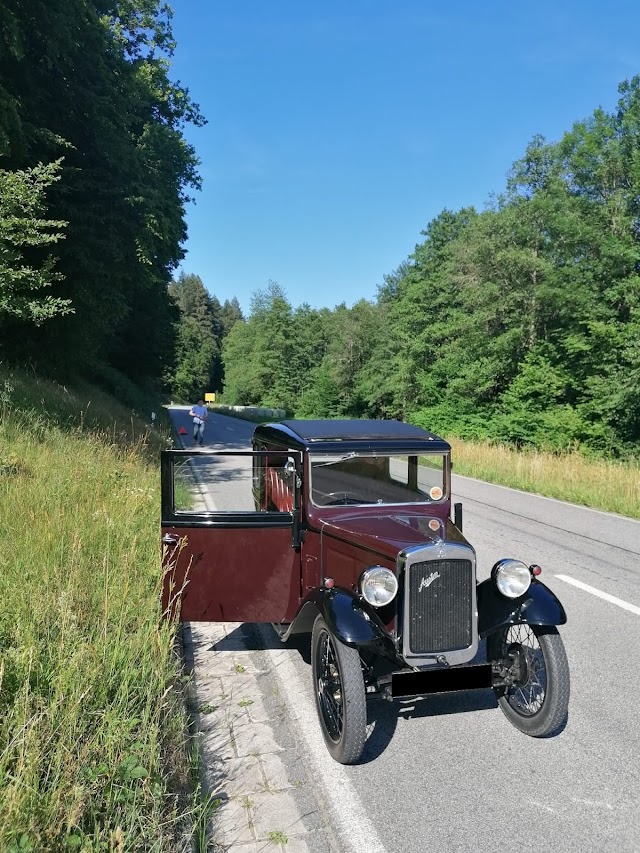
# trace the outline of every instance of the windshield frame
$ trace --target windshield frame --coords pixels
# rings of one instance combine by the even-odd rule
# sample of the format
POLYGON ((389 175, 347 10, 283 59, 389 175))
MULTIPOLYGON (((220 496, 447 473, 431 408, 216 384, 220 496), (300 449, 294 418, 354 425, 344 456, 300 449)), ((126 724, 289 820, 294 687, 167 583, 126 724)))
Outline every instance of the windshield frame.
MULTIPOLYGON (((446 504, 450 499, 450 451, 425 452, 425 447, 413 450, 389 451, 363 450, 349 451, 342 454, 334 452, 310 451, 308 455, 308 478, 307 497, 311 506, 315 509, 325 510, 344 509, 348 507, 358 508, 405 507, 432 507, 446 504), (334 503, 318 503, 314 497, 320 490, 314 488, 314 473, 319 469, 358 458, 405 461, 407 465, 407 480, 390 477, 381 481, 388 486, 397 486, 406 488, 412 465, 416 467, 416 480, 419 484, 420 469, 442 470, 442 496, 435 500, 419 487, 412 493, 419 497, 414 500, 349 501, 334 503), (424 461, 429 457, 441 460, 443 466, 425 466, 424 461), (324 457, 327 461, 322 463, 324 457)), ((326 494, 347 494, 337 491, 326 494)))

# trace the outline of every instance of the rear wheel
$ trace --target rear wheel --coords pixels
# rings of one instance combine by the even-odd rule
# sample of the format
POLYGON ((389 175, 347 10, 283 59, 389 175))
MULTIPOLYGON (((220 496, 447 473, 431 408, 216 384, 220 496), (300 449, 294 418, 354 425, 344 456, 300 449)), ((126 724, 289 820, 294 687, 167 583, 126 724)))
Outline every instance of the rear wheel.
POLYGON ((366 735, 366 699, 363 675, 358 651, 340 642, 332 633, 322 617, 317 616, 312 633, 312 664, 315 698, 323 736, 332 758, 343 764, 352 764, 358 761, 363 751, 366 735))
POLYGON ((533 737, 549 736, 562 728, 567 721, 570 690, 569 668, 563 642, 555 627, 520 624, 510 626, 487 638, 487 655, 489 660, 505 661, 508 684, 495 688, 499 704, 504 714, 517 729, 533 737))

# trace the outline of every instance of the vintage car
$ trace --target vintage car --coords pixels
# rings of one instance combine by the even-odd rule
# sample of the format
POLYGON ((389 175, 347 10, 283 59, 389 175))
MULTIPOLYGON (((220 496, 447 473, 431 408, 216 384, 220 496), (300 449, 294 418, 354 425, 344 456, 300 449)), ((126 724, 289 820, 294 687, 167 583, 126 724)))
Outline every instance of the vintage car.
POLYGON ((519 730, 538 738, 561 730, 568 714, 569 672, 564 646, 556 628, 567 620, 559 599, 538 578, 540 567, 507 557, 495 563, 487 580, 476 582, 476 554, 462 533, 462 507, 451 502, 451 456, 449 443, 426 431, 399 421, 349 420, 290 420, 256 426, 252 450, 199 451, 169 450, 162 455, 162 528, 165 565, 163 603, 166 614, 187 621, 233 621, 272 622, 283 642, 295 633, 310 632, 314 695, 321 727, 330 754, 341 763, 354 763, 361 757, 366 737, 366 701, 374 694, 388 699, 464 690, 493 689, 504 713, 519 730))

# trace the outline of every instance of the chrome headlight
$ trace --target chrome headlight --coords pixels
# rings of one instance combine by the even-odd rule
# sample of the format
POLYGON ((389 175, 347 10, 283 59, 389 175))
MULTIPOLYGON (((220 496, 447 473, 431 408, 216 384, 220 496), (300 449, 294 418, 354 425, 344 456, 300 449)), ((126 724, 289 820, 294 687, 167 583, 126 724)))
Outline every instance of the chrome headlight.
POLYGON ((381 607, 390 603, 396 595, 398 588, 398 583, 396 575, 389 569, 379 566, 375 566, 365 570, 360 579, 360 589, 363 597, 369 604, 375 607, 381 607))
POLYGON ((523 595, 528 589, 531 583, 531 573, 529 569, 523 562, 513 559, 506 558, 499 561, 495 564, 492 570, 492 578, 498 589, 505 597, 514 599, 523 595))

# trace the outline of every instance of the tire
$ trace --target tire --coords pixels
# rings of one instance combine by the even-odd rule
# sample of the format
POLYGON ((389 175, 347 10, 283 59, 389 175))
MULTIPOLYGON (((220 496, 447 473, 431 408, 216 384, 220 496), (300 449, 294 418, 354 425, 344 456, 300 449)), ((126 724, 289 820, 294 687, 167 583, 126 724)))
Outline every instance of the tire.
POLYGON ((361 756, 365 743, 367 718, 364 680, 358 651, 344 644, 333 635, 322 616, 317 616, 312 631, 312 668, 315 700, 323 736, 329 752, 336 761, 343 764, 352 764, 357 762, 361 756))
POLYGON ((510 722, 519 730, 532 737, 548 737, 562 730, 567 722, 570 691, 570 678, 568 662, 563 642, 555 627, 520 624, 510 626, 487 638, 487 656, 489 660, 502 660, 510 655, 521 662, 521 677, 511 686, 494 688, 502 711, 510 722))

